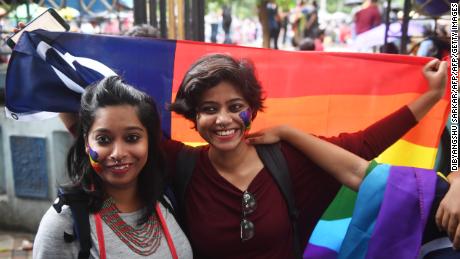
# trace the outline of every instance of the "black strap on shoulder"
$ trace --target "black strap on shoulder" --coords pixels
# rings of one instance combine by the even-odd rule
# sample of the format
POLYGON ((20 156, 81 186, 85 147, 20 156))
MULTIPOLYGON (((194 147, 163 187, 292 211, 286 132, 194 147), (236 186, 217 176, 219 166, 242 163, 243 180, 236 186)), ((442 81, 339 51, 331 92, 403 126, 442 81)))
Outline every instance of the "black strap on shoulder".
POLYGON ((193 172, 195 168, 196 162, 201 149, 188 146, 184 146, 180 152, 178 153, 178 157, 176 161, 176 167, 173 184, 173 188, 175 192, 175 196, 178 204, 177 207, 177 218, 181 226, 184 227, 185 219, 184 221, 185 205, 185 195, 186 189, 191 178, 193 172))
MULTIPOLYGON (((292 184, 287 163, 281 151, 279 142, 278 144, 266 145, 257 145, 256 148, 257 152, 263 163, 268 169, 280 189, 283 196, 288 206, 289 214, 293 231, 294 245, 294 250, 296 258, 302 258, 301 245, 297 228, 298 210, 296 209, 294 197, 292 190, 292 184)), ((184 224, 185 192, 194 170, 200 152, 200 148, 196 148, 185 146, 179 153, 177 160, 173 186, 178 204, 179 211, 178 216, 181 226, 184 224)))
MULTIPOLYGON (((86 259, 90 257, 91 242, 89 218, 88 197, 83 191, 73 191, 67 192, 59 187, 58 192, 58 196, 59 202, 52 205, 59 214, 62 210, 62 205, 68 205, 71 210, 74 223, 74 232, 80 244, 80 250, 78 255, 78 259, 86 259)), ((64 240, 67 242, 72 242, 76 238, 71 238, 69 234, 64 232, 64 240)))
POLYGON ((159 200, 160 203, 173 215, 177 222, 177 200, 176 200, 174 192, 171 186, 172 185, 167 185, 164 190, 163 195, 159 200))
POLYGON ((294 250, 296 258, 302 258, 301 244, 298 232, 297 222, 298 218, 298 211, 295 205, 295 201, 292 189, 292 182, 291 180, 288 166, 283 154, 281 151, 280 144, 276 143, 277 144, 263 145, 256 145, 256 150, 264 165, 272 175, 280 190, 283 195, 288 207, 291 224, 293 233, 294 245, 294 250))

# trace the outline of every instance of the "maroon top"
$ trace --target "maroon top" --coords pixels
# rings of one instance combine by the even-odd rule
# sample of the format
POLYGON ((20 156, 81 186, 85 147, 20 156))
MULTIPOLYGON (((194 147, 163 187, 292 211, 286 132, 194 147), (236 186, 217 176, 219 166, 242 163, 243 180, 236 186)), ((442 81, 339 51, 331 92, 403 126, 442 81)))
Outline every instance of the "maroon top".
MULTIPOLYGON (((264 167, 257 175, 249 185, 248 190, 256 197, 257 209, 246 217, 253 222, 255 227, 255 234, 253 238, 243 243, 240 239, 240 224, 242 212, 241 202, 243 193, 220 175, 211 164, 207 154, 209 147, 205 147, 200 155, 185 195, 186 203, 186 232, 190 240, 196 258, 293 258, 293 236, 287 206, 281 193, 270 173, 264 167)), ((296 203, 300 213, 298 222, 300 238, 305 246, 316 224, 336 194, 341 185, 327 173, 318 167, 301 153, 286 142, 281 142, 281 148, 287 162, 291 176, 296 203)), ((339 136, 325 139, 349 150, 369 160, 377 156, 415 125, 417 121, 406 106, 362 131, 350 134, 340 134, 339 136)), ((167 156, 174 161, 183 144, 178 142, 168 141, 165 145, 167 156)))
POLYGON ((369 30, 381 24, 381 17, 380 12, 377 6, 375 5, 370 5, 370 6, 357 12, 355 15, 355 31, 357 35, 369 30))

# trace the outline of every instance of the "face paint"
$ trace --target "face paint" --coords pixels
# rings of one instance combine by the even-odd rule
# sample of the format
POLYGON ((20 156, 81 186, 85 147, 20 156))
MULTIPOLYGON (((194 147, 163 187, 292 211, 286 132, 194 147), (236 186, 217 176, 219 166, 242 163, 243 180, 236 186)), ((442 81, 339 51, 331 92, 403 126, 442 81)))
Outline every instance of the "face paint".
POLYGON ((239 113, 239 117, 241 118, 243 122, 245 127, 245 131, 248 131, 250 129, 252 120, 252 110, 249 108, 239 113))
POLYGON ((95 172, 98 173, 102 172, 102 168, 100 164, 99 165, 98 157, 98 153, 95 151, 91 149, 92 148, 88 146, 89 151, 89 155, 90 163, 95 172))

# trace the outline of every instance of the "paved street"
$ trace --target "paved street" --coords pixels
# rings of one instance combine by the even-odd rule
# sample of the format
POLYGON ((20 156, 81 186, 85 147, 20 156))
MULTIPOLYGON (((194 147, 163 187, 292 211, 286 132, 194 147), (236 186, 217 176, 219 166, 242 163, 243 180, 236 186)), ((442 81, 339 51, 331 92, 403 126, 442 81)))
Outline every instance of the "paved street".
POLYGON ((27 233, 8 232, 0 230, 0 259, 27 259, 32 258, 32 253, 31 246, 33 239, 33 234, 27 233))

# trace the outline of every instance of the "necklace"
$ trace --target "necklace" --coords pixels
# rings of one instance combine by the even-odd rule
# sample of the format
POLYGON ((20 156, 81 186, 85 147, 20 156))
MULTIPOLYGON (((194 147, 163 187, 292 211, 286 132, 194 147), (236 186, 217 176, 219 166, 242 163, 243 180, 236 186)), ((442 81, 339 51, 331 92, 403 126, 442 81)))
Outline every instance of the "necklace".
POLYGON ((100 213, 102 219, 127 246, 134 252, 140 255, 147 256, 153 254, 159 246, 161 241, 161 225, 154 212, 150 215, 147 221, 141 225, 133 227, 127 224, 119 215, 120 212, 116 206, 112 198, 109 198, 104 201, 102 208, 99 213, 100 213))

